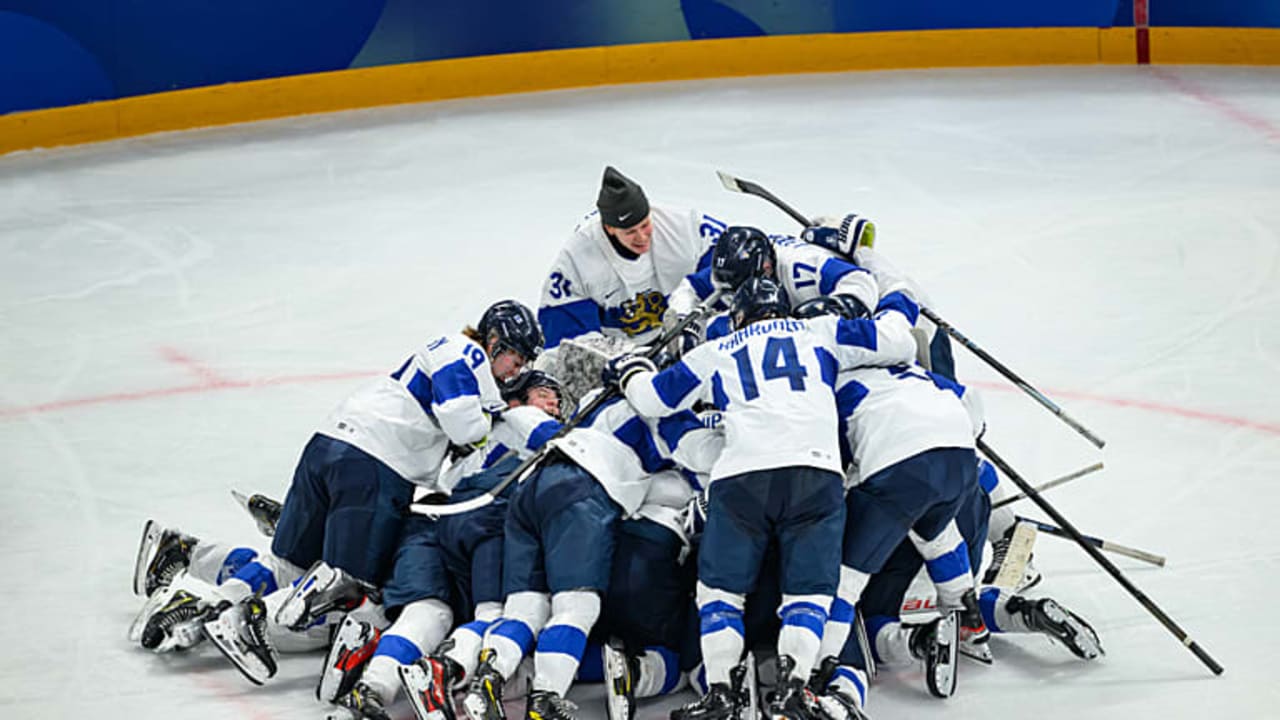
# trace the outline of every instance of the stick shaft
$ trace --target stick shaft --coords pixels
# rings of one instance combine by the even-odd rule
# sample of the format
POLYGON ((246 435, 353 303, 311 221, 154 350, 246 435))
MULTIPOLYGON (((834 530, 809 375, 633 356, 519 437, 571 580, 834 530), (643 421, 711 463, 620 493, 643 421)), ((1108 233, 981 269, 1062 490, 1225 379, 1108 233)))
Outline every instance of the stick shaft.
MULTIPOLYGON (((1104 466, 1103 462, 1097 462, 1087 467, 1078 470, 1035 487, 1036 491, 1042 493, 1049 489, 1059 486, 1102 469, 1104 466)), ((993 510, 1014 503, 1027 497, 1026 493, 1019 493, 1013 496, 1000 500, 992 505, 993 510)))
MULTIPOLYGON (((1092 536, 1082 535, 1086 542, 1101 550, 1129 557, 1161 567, 1165 566, 1166 562, 1165 557, 1092 536)), ((1063 538, 1072 539, 1069 533, 1056 526, 1018 515, 1018 521, 1032 524, 1041 532, 1063 538)))
POLYGON ((1139 589, 1108 559, 1093 545, 1051 504, 1046 500, 984 441, 981 437, 977 442, 978 449, 1002 471, 1068 534, 1071 538, 1136 600, 1207 667, 1216 675, 1223 673, 1223 668, 1157 605, 1139 589))

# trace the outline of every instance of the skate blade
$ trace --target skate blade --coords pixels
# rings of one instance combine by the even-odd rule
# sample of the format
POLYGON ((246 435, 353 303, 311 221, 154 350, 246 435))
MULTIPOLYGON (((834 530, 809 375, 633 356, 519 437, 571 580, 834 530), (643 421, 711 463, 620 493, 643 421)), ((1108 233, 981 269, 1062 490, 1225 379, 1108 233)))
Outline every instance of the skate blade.
POLYGON ((942 615, 935 632, 936 638, 936 646, 933 651, 936 655, 931 667, 926 667, 926 679, 929 692, 936 697, 945 699, 954 695, 957 684, 957 660, 959 640, 958 635, 958 620, 955 612, 942 615))
POLYGON ((994 656, 988 642, 979 644, 961 642, 958 650, 959 654, 969 659, 976 661, 985 665, 993 665, 994 661, 994 656))
POLYGON ((759 680, 757 673, 757 668, 753 652, 748 651, 743 662, 746 664, 746 674, 744 678, 748 692, 748 702, 747 706, 740 715, 741 720, 759 720, 764 716, 760 707, 759 680))
POLYGON ((329 651, 316 692, 317 700, 332 703, 339 697, 349 692, 362 675, 364 667, 375 651, 381 636, 381 631, 374 629, 372 636, 366 637, 362 630, 362 623, 348 616, 339 628, 329 651))
POLYGON ((128 628, 127 637, 130 643, 140 643, 143 631, 149 618, 157 611, 171 600, 176 591, 173 585, 160 589, 148 598, 128 628))
POLYGON ((634 716, 634 706, 629 697, 632 691, 630 674, 625 655, 607 643, 602 646, 602 651, 606 682, 606 708, 609 720, 631 720, 634 716))
POLYGON ((204 634, 219 651, 251 682, 257 685, 262 685, 275 673, 259 657, 245 651, 240 640, 238 631, 230 617, 234 613, 228 610, 212 620, 204 622, 202 626, 204 634))
POLYGON ((135 595, 146 596, 145 580, 148 568, 154 557, 162 531, 158 523, 149 519, 145 524, 135 561, 135 565, 133 581, 133 591, 135 595))
POLYGON ((293 587, 276 612, 275 620, 276 624, 297 631, 305 630, 305 623, 309 610, 307 597, 323 591, 332 582, 337 573, 321 561, 315 564, 293 587))
POLYGON ((441 706, 441 702, 451 702, 452 698, 438 698, 434 690, 434 684, 431 678, 421 665, 417 662, 397 667, 402 687, 418 720, 446 720, 446 714, 441 706))
MULTIPOLYGON (((463 708, 468 720, 506 720, 505 709, 501 702, 495 703, 496 710, 492 713, 488 711, 489 703, 482 698, 469 692, 463 699, 463 708)), ((473 688, 473 692, 484 692, 484 690, 473 688)))

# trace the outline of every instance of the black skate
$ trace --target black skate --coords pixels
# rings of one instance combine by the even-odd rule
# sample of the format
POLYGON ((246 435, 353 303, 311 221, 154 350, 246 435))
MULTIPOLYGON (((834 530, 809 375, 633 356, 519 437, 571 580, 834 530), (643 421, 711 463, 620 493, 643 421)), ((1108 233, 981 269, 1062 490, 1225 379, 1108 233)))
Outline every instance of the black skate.
POLYGON ((467 694, 464 699, 463 705, 469 720, 506 720, 503 704, 503 693, 504 679, 492 664, 493 652, 490 648, 480 652, 478 666, 467 694))
POLYGON ((139 639, 141 647, 159 652, 186 649, 198 644, 203 638, 199 625, 209 608, 209 604, 186 590, 171 590, 167 587, 152 597, 162 603, 149 613, 142 627, 139 639))
POLYGON ((317 686, 316 695, 319 701, 332 703, 350 692, 361 677, 366 664, 373 654, 381 637, 381 631, 370 623, 348 616, 338 628, 325 661, 320 680, 317 686))
POLYGON ((282 503, 262 494, 255 494, 247 496, 233 488, 231 492, 236 501, 250 514, 260 532, 267 537, 273 536, 281 514, 282 503))
POLYGON ((976 593, 972 589, 965 592, 961 599, 964 608, 960 611, 959 624, 959 653, 965 656, 988 665, 992 664, 994 658, 989 645, 990 633, 983 620, 976 593))
POLYGON ((825 720, 869 720, 867 716, 855 698, 838 688, 831 688, 815 697, 825 720))
POLYGON ((1051 598, 1029 599, 1014 595, 1007 603, 1006 610, 1011 613, 1019 613, 1030 629, 1043 633, 1061 644, 1078 657, 1085 660, 1094 660, 1105 653, 1094 629, 1082 618, 1063 607, 1051 598))
POLYGON ((536 690, 529 693, 526 706, 526 720, 576 720, 578 708, 576 704, 562 697, 558 693, 544 690, 536 690))
MULTIPOLYGON (((982 585, 1001 585, 1019 592, 1033 587, 1041 581, 1042 576, 1032 562, 1032 556, 1028 551, 1024 560, 1021 554, 1016 557, 1010 557, 1010 551, 1016 531, 1021 523, 1016 523, 1006 530, 1000 538, 992 541, 992 559, 982 578, 982 585), (1003 584, 996 581, 1007 562, 1012 562, 1011 571, 1016 571, 1015 565, 1021 564, 1023 569, 1020 575, 1015 574, 1013 578, 1003 584)), ((1031 541, 1034 542, 1034 534, 1031 541)))
POLYGON ((295 585, 275 614, 275 623, 296 632, 303 631, 323 615, 331 611, 347 612, 360 606, 367 596, 377 596, 376 589, 342 570, 331 566, 323 561, 317 561, 295 585))
POLYGON ((767 717, 771 720, 825 720, 825 714, 819 705, 815 695, 806 685, 804 679, 791 677, 795 664, 794 658, 786 655, 782 655, 777 658, 777 689, 769 705, 767 717))
POLYGON ((246 678, 255 684, 262 685, 277 672, 275 652, 267 636, 267 617, 265 605, 261 597, 255 595, 234 604, 229 601, 223 601, 211 612, 212 616, 202 624, 205 635, 246 678))
POLYGON ((924 662, 926 682, 929 692, 936 697, 947 698, 954 694, 957 682, 956 671, 956 662, 958 650, 959 621, 956 612, 950 612, 927 624, 913 627, 908 644, 912 655, 924 662))
POLYGON ((634 689, 640 673, 639 659, 627 654, 621 642, 614 638, 602 646, 603 662, 605 677, 608 720, 633 720, 636 710, 635 694, 634 689))
POLYGON ((418 720, 456 720, 456 713, 453 704, 453 692, 457 683, 463 679, 464 671, 461 665, 445 655, 438 653, 420 659, 414 663, 399 666, 398 670, 402 685, 418 720))
MULTIPOLYGON (((707 694, 698 699, 671 711, 669 720, 730 720, 738 718, 741 708, 736 700, 734 691, 727 683, 712 683, 707 694)), ((755 720, 755 718, 742 718, 742 720, 755 720)))
POLYGON ((386 709, 384 701, 378 692, 363 682, 357 682, 352 689, 335 700, 334 704, 350 711, 357 717, 366 718, 373 720, 392 720, 386 709))
POLYGON ((188 567, 192 551, 197 542, 196 538, 185 535, 176 530, 163 528, 153 520, 147 520, 135 560, 133 588, 135 594, 149 597, 159 588, 169 585, 177 574, 188 567))

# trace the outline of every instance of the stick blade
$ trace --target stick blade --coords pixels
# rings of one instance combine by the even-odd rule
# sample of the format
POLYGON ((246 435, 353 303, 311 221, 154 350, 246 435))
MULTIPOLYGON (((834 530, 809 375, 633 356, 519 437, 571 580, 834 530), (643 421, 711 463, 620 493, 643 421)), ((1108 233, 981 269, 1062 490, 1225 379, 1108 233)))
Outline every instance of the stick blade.
POLYGON ((734 192, 745 193, 746 191, 739 179, 723 171, 717 170, 716 173, 725 189, 734 192))

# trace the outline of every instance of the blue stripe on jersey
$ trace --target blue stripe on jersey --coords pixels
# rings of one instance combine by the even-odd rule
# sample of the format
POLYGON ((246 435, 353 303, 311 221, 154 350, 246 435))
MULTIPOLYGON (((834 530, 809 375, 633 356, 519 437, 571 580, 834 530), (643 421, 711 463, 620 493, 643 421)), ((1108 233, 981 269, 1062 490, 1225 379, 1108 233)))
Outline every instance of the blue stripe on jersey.
POLYGON ((683 361, 678 362, 657 374, 653 379, 652 384, 660 399, 670 408, 675 408, 691 392, 700 386, 701 381, 683 361))
POLYGON ((413 356, 409 356, 398 369, 391 374, 391 378, 399 382, 413 360, 413 356))
POLYGON ((434 415, 431 405, 432 401, 432 384, 429 378, 420 370, 415 370, 413 377, 410 380, 406 387, 425 413, 429 416, 434 415))
POLYGON ((840 418, 846 418, 852 415, 857 406, 866 398, 869 392, 865 386, 851 379, 843 386, 836 391, 836 400, 837 410, 840 418))
POLYGON ((496 443, 482 462, 482 468, 489 468, 501 458, 509 449, 501 443, 496 443))
POLYGON ((862 319, 842 319, 838 320, 836 339, 839 344, 865 348, 875 351, 877 347, 877 336, 874 321, 862 319))
POLYGON ((712 380, 713 402, 717 409, 723 411, 727 409, 730 402, 728 397, 724 390, 722 377, 718 371, 713 376, 712 380))
POLYGON ((693 430, 704 429, 700 420, 692 411, 686 410, 663 418, 658 423, 658 431, 670 451, 674 452, 680 441, 687 433, 693 430))
POLYGON ((548 441, 560 430, 562 426, 558 421, 548 419, 539 424, 531 433, 525 447, 529 450, 536 450, 548 441))
MULTIPOLYGON (((700 262, 700 269, 696 272, 685 277, 687 279, 700 300, 704 300, 710 296, 714 291, 714 287, 711 277, 711 269, 709 265, 703 267, 700 262)), ((710 254, 710 251, 708 251, 707 258, 710 254)))
POLYGON ((432 398, 435 404, 443 404, 448 401, 459 397, 470 396, 479 397, 480 391, 476 377, 466 360, 459 359, 439 369, 431 376, 432 392, 432 398))
POLYGON ((885 310, 896 310, 904 314, 912 325, 916 324, 920 312, 918 304, 902 292, 895 291, 881 298, 874 313, 878 315, 885 310))
POLYGON ((701 492, 705 489, 699 481, 697 474, 681 466, 679 470, 691 488, 697 492, 701 492))
POLYGON ((545 335, 545 348, 553 348, 559 345, 563 340, 575 337, 593 331, 599 331, 601 327, 600 306, 589 298, 561 305, 540 307, 538 313, 538 321, 545 335))
POLYGON ((866 270, 846 261, 835 258, 831 258, 824 262, 820 270, 819 291, 822 295, 827 295, 833 292, 839 281, 851 273, 858 272, 867 272, 866 270))
POLYGON ((725 314, 721 314, 714 318, 708 325, 705 332, 706 340, 711 341, 729 335, 732 331, 729 315, 725 314))
POLYGON ((994 491, 999 482, 998 476, 994 467, 989 461, 983 459, 978 462, 978 481, 983 490, 988 494, 994 491))
POLYGON ((926 374, 937 388, 944 391, 948 390, 954 393, 958 398, 962 398, 965 392, 966 388, 955 381, 927 370, 926 374))
POLYGON ((670 461, 666 460, 660 455, 653 438, 646 423, 638 417, 633 417, 613 432, 614 436, 630 448, 636 455, 640 461, 643 468, 647 473, 655 473, 671 465, 670 461))
POLYGON ((581 427, 589 427, 600 414, 602 412, 616 403, 623 401, 623 397, 619 395, 614 395, 601 403, 599 407, 577 424, 581 427))
POLYGON ((838 362, 834 356, 824 348, 820 347, 814 347, 815 353, 819 364, 821 380, 834 390, 836 384, 839 367, 838 362))

